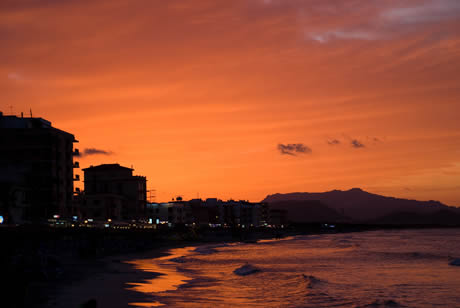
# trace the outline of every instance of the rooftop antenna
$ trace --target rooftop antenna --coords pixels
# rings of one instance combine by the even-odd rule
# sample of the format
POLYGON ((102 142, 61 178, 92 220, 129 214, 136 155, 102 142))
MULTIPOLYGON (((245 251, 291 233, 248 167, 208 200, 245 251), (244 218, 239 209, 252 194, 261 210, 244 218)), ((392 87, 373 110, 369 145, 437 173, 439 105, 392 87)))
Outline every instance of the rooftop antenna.
POLYGON ((10 112, 12 116, 13 114, 13 106, 12 105, 8 106, 10 107, 10 112))
POLYGON ((30 117, 32 118, 33 117, 32 114, 32 109, 30 107, 30 117))

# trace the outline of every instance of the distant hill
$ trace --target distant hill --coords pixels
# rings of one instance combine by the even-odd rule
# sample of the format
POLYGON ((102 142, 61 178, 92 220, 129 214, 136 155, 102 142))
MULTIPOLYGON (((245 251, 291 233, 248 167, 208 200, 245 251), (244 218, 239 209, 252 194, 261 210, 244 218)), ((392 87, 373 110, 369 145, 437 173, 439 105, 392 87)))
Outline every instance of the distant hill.
POLYGON ((441 210, 433 213, 427 214, 423 214, 407 212, 401 212, 393 213, 389 215, 383 217, 371 222, 377 224, 409 224, 432 225, 460 225, 460 214, 455 211, 449 210, 441 210))
POLYGON ((270 203, 270 209, 276 209, 287 210, 287 220, 292 223, 307 223, 320 222, 324 223, 329 222, 349 222, 350 219, 340 214, 335 210, 328 207, 321 202, 316 200, 312 201, 308 200, 286 200, 284 201, 276 201, 270 203))
MULTIPOLYGON (((318 201, 325 207, 335 211, 329 215, 339 215, 344 219, 348 218, 355 222, 377 222, 384 223, 392 219, 390 215, 400 215, 397 217, 392 217, 400 223, 415 223, 411 219, 421 221, 425 219, 430 220, 424 216, 434 214, 438 215, 437 222, 448 221, 451 225, 456 218, 449 218, 449 213, 456 214, 451 217, 460 217, 460 208, 450 207, 437 201, 420 201, 396 198, 383 196, 366 192, 358 188, 345 191, 335 190, 322 193, 299 193, 275 194, 267 196, 263 201, 268 203, 272 206, 280 207, 283 203, 288 204, 294 201, 318 201)), ((315 212, 313 208, 307 209, 309 204, 306 204, 306 213, 311 212, 315 212)), ((326 214, 328 211, 321 207, 320 212, 326 214)), ((300 211, 296 208, 296 212, 300 211)))

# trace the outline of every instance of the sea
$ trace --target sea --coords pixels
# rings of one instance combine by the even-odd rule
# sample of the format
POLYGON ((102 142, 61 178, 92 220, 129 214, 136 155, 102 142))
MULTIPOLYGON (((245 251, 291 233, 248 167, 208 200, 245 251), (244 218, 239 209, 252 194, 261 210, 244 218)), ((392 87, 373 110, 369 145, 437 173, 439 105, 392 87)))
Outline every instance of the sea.
POLYGON ((157 278, 140 282, 126 282, 126 289, 142 292, 145 296, 146 301, 130 303, 134 307, 331 307, 460 307, 460 267, 448 264, 460 256, 460 229, 423 229, 418 230, 394 230, 315 235, 302 235, 276 240, 262 240, 256 243, 236 243, 205 245, 173 249, 168 256, 152 259, 141 259, 128 261, 140 271, 161 273, 157 278), (238 274, 238 269, 243 266, 253 270, 238 274))

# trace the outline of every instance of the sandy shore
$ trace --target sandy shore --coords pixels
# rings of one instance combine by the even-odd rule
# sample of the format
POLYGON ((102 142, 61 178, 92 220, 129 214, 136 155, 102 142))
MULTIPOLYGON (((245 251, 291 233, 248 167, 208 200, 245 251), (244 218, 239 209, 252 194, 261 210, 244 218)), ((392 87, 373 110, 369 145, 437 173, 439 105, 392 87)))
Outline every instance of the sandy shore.
MULTIPOLYGON (((48 290, 49 298, 46 304, 41 307, 58 308, 81 308, 82 304, 92 299, 97 300, 97 308, 102 308, 135 307, 128 304, 133 303, 147 303, 152 302, 152 305, 143 305, 143 307, 156 306, 144 293, 129 290, 128 282, 133 283, 141 283, 158 277, 161 274, 153 272, 146 272, 136 269, 135 266, 126 262, 134 260, 158 258, 168 255, 168 251, 171 249, 194 245, 191 243, 182 243, 139 253, 128 254, 121 256, 114 256, 108 257, 92 262, 76 262, 73 266, 72 273, 57 286, 48 290)), ((73 264, 68 264, 71 268, 73 264)))
MULTIPOLYGON (((173 273, 168 273, 167 280, 161 282, 161 274, 154 269, 140 270, 139 266, 145 268, 154 262, 143 262, 142 260, 165 257, 169 255, 169 251, 176 248, 193 247, 202 245, 217 244, 225 242, 235 242, 234 238, 228 232, 223 235, 219 234, 212 234, 205 236, 205 240, 195 241, 161 241, 156 248, 140 252, 120 254, 96 259, 83 259, 75 256, 71 258, 61 258, 60 261, 64 274, 57 279, 48 281, 34 283, 27 297, 27 303, 24 307, 53 308, 80 308, 85 303, 92 299, 97 300, 97 308, 135 307, 129 303, 139 303, 138 307, 155 307, 153 296, 149 296, 150 291, 145 291, 146 282, 157 278, 161 288, 179 277, 173 273), (132 260, 141 260, 140 264, 132 264, 132 260), (132 289, 144 288, 140 293, 132 289)), ((249 239, 258 239, 273 238, 272 233, 254 233, 249 239)), ((164 272, 164 268, 160 269, 164 272)))

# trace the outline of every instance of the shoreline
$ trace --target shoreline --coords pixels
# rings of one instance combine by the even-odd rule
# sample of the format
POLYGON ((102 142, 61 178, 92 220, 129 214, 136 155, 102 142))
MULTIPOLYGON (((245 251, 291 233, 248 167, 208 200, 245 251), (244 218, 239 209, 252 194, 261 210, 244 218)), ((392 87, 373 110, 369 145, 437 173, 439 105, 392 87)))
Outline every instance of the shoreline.
MULTIPOLYGON (((138 251, 122 252, 107 256, 90 259, 72 258, 63 264, 64 274, 58 279, 32 285, 30 289, 34 290, 27 295, 36 300, 23 307, 56 308, 82 307, 82 304, 91 299, 96 299, 99 307, 137 307, 127 305, 131 303, 144 303, 150 299, 145 294, 132 290, 126 283, 145 283, 145 281, 154 279, 163 274, 155 272, 146 272, 136 269, 134 264, 126 263, 133 260, 161 258, 170 255, 169 251, 178 248, 236 242, 251 242, 266 239, 281 239, 289 236, 356 232, 365 231, 377 231, 373 229, 364 229, 335 230, 340 232, 325 231, 315 232, 311 230, 287 230, 279 237, 272 234, 256 233, 245 240, 240 240, 229 238, 204 237, 199 240, 161 240, 153 247, 138 251)), ((153 304, 148 306, 142 305, 142 307, 153 307, 153 304)))
POLYGON ((48 289, 47 294, 48 300, 38 307, 61 308, 80 308, 86 302, 93 299, 96 300, 98 308, 137 307, 128 305, 133 302, 143 302, 147 300, 145 294, 132 290, 127 284, 145 283, 145 281, 157 278, 162 273, 154 272, 147 272, 136 269, 134 264, 129 263, 129 261, 140 259, 154 259, 164 257, 170 255, 169 251, 173 249, 186 247, 203 244, 199 242, 184 242, 180 243, 171 243, 171 244, 141 252, 130 253, 116 256, 109 256, 89 263, 83 262, 76 264, 79 274, 77 279, 71 274, 66 276, 59 284, 48 289))
MULTIPOLYGON (((128 261, 155 259, 172 255, 169 251, 180 248, 240 242, 244 244, 244 241, 228 238, 207 238, 199 240, 169 241, 160 242, 158 247, 148 249, 141 251, 123 253, 89 260, 73 258, 70 262, 64 265, 65 273, 62 278, 57 281, 51 281, 40 288, 42 293, 40 295, 44 297, 42 303, 36 307, 41 308, 80 308, 85 303, 92 299, 97 300, 97 308, 138 307, 154 307, 159 305, 147 304, 152 300, 144 293, 133 290, 136 284, 141 284, 156 278, 164 274, 157 272, 148 272, 136 269, 135 265, 128 261), (139 303, 139 305, 128 305, 131 303, 139 303), (127 282, 133 286, 128 286, 127 282)), ((301 234, 297 232, 286 232, 281 237, 265 234, 258 234, 252 237, 248 243, 261 240, 270 239, 274 240, 301 234)))
POLYGON ((234 240, 227 238, 222 240, 210 239, 196 241, 164 242, 158 247, 138 252, 132 252, 109 256, 87 262, 76 260, 76 265, 79 275, 75 276, 76 268, 57 284, 50 285, 46 292, 47 300, 38 308, 80 308, 85 303, 93 299, 97 301, 97 308, 148 307, 164 306, 163 304, 153 301, 146 293, 133 290, 137 284, 143 284, 150 280, 155 279, 164 274, 159 272, 145 271, 137 269, 135 264, 129 261, 140 260, 157 259, 173 255, 170 251, 174 249, 231 243, 252 243, 262 240, 279 240, 289 237, 304 234, 297 232, 287 232, 280 236, 267 236, 267 234, 259 234, 247 241, 234 240))

